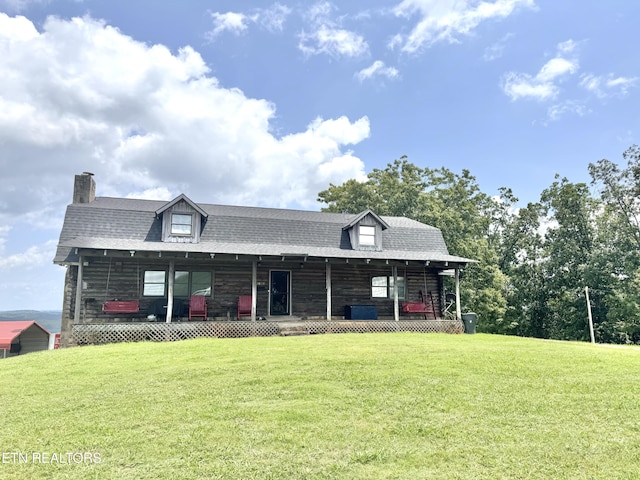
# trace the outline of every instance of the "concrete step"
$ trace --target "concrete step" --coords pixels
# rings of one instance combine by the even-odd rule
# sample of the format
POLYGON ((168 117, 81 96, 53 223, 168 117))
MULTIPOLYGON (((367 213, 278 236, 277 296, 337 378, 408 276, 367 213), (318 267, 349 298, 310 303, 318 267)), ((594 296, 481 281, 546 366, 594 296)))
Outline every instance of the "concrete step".
POLYGON ((302 325, 298 325, 286 326, 280 325, 280 336, 296 336, 309 335, 310 333, 308 327, 302 325))

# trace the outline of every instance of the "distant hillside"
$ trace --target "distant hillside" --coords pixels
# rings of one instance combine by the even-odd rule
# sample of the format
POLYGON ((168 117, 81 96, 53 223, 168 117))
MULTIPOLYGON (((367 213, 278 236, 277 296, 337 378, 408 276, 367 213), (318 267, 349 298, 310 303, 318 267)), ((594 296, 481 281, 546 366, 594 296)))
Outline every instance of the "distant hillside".
POLYGON ((47 311, 25 310, 17 310, 13 311, 0 311, 0 320, 4 321, 33 320, 37 321, 40 325, 46 329, 51 333, 58 333, 61 329, 61 311, 47 311))

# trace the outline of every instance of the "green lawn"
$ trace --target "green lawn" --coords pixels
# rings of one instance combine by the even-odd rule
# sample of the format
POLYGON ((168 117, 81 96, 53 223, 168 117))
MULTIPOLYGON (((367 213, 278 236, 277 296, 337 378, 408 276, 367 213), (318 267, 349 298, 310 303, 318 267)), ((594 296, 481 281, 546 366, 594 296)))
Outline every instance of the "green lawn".
POLYGON ((392 333, 232 339, 204 339, 172 343, 122 344, 42 352, 0 361, 0 478, 138 479, 222 478, 227 479, 304 479, 327 478, 362 479, 640 479, 640 353, 639 349, 483 335, 440 335, 392 333))

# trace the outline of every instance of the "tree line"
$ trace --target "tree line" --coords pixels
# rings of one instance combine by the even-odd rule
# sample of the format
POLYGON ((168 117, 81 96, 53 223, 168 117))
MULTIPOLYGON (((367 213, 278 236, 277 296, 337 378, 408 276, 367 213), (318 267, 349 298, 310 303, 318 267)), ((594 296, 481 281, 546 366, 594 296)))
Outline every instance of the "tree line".
POLYGON ((553 183, 541 193, 539 200, 518 208, 518 199, 510 188, 503 187, 495 197, 481 191, 474 176, 466 169, 457 174, 446 168, 420 168, 404 157, 369 173, 366 183, 351 179, 340 185, 333 185, 318 194, 318 200, 326 205, 322 211, 358 213, 368 208, 380 215, 403 216, 440 228, 451 254, 478 260, 461 271, 461 305, 464 310, 478 313, 478 331, 565 340, 590 340, 585 288, 589 288, 596 341, 608 343, 640 343, 640 148, 634 145, 624 152, 622 165, 604 159, 588 165, 591 184, 570 182, 567 178, 556 175, 553 183))

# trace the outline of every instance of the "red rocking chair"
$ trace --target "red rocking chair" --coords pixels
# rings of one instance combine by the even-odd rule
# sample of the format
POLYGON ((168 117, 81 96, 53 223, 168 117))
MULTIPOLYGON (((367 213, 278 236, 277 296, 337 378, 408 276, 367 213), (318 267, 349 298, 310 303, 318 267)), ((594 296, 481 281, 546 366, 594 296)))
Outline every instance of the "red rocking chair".
POLYGON ((250 317, 252 312, 251 313, 252 307, 252 295, 244 295, 238 297, 238 320, 242 317, 250 317))
POLYGON ((207 317, 207 308, 206 297, 201 295, 195 295, 190 297, 189 308, 189 321, 194 317, 202 317, 205 321, 207 317))

